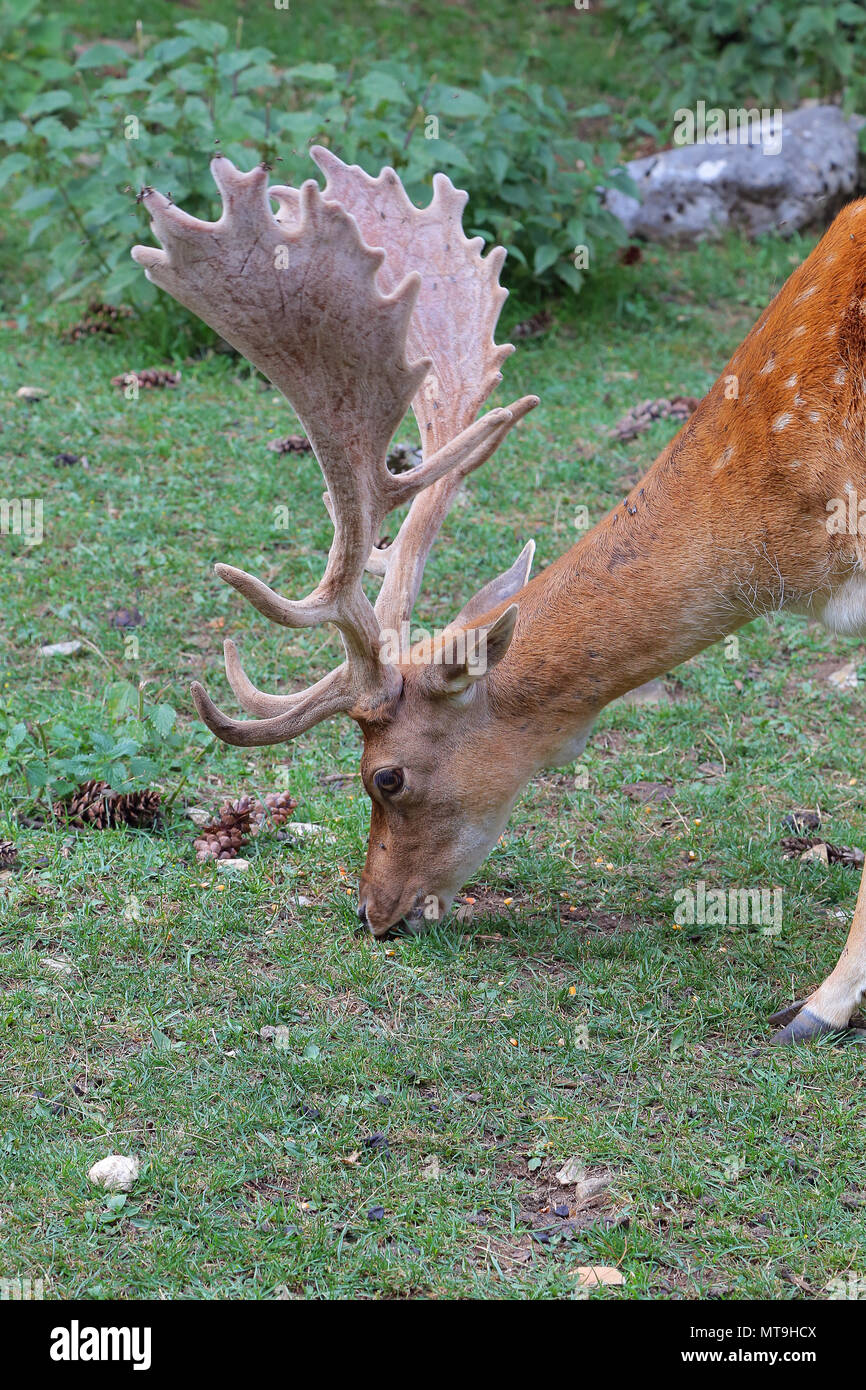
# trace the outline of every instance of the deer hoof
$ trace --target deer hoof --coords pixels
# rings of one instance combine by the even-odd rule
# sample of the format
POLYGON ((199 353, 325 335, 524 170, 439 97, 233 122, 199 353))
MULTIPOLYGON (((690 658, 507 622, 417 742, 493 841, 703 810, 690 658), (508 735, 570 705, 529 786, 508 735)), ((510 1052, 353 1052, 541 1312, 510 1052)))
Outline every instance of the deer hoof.
POLYGON ((772 1044, 785 1045, 808 1041, 831 1034, 842 1034, 845 1030, 821 1018, 804 1005, 793 1005, 795 1014, 786 1025, 778 1030, 771 1039, 772 1044))
POLYGON ((803 1008, 806 1002, 805 999, 792 1002, 770 1016, 768 1020, 769 1024, 779 1029, 790 1023, 803 1008))

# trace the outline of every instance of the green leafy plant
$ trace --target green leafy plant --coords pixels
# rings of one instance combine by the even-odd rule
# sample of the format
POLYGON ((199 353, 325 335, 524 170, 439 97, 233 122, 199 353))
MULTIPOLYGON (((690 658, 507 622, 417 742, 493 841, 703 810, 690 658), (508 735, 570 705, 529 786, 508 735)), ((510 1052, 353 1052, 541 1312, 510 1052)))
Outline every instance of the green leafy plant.
POLYGON ((474 230, 509 249, 511 278, 580 289, 585 268, 593 268, 623 236, 618 223, 602 206, 604 186, 632 187, 619 167, 620 144, 606 132, 612 115, 605 105, 572 112, 559 91, 523 81, 519 73, 501 78, 484 73, 477 91, 452 87, 425 76, 419 67, 395 61, 373 63, 360 75, 341 74, 329 63, 305 63, 280 70, 268 48, 243 48, 241 20, 233 36, 223 24, 197 19, 183 20, 170 37, 150 44, 139 27, 136 50, 99 42, 69 58, 61 25, 44 26, 32 0, 6 0, 0 18, 2 49, 14 55, 19 69, 12 90, 0 95, 0 185, 14 193, 13 212, 28 222, 28 242, 45 258, 44 286, 54 304, 79 296, 96 283, 106 299, 159 304, 161 313, 172 312, 129 259, 130 244, 149 235, 146 218, 134 198, 141 185, 154 183, 194 215, 212 217, 216 200, 207 160, 218 149, 246 168, 259 159, 278 166, 277 179, 296 181, 312 173, 306 150, 316 140, 374 173, 386 162, 399 169, 411 197, 426 202, 433 173, 440 168, 471 191, 470 221, 474 230))
POLYGON ((866 4, 861 0, 818 0, 795 6, 783 0, 662 0, 613 0, 613 12, 624 24, 628 36, 639 43, 663 78, 654 110, 671 118, 676 107, 704 98, 711 105, 792 105, 805 95, 844 100, 848 106, 864 99, 866 75, 859 57, 866 32, 866 4))
MULTIPOLYGON (((87 780, 103 780, 115 791, 123 793, 149 785, 155 779, 169 777, 188 759, 190 736, 178 729, 176 712, 170 704, 146 702, 141 687, 120 680, 107 686, 101 717, 75 727, 63 716, 27 723, 0 709, 0 776, 13 796, 27 805, 62 797, 87 780)), ((210 735, 195 734, 205 747, 211 742, 210 735)))

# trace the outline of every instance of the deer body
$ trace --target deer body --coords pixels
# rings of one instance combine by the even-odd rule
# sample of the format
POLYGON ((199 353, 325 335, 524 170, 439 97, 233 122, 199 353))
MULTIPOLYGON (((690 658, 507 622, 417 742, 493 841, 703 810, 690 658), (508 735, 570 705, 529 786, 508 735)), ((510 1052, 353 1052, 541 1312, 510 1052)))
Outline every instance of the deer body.
MULTIPOLYGON (((323 197, 315 185, 267 190, 263 169, 242 176, 223 158, 213 162, 225 209, 217 224, 196 222, 148 189, 145 195, 165 252, 135 248, 150 275, 236 345, 288 395, 307 429, 325 476, 335 535, 323 580, 306 600, 291 603, 239 569, 219 565, 218 572, 270 619, 293 627, 331 620, 344 638, 345 664, 302 694, 267 696, 250 684, 232 643, 226 643, 227 673, 238 699, 257 719, 240 723, 219 711, 199 685, 193 689, 201 717, 226 741, 254 746, 290 738, 330 713, 349 712, 363 732, 362 776, 373 806, 368 851, 360 888, 360 915, 376 935, 443 913, 500 836, 519 791, 539 769, 575 759, 603 706, 763 614, 790 608, 847 635, 866 630, 866 411, 866 202, 851 204, 779 292, 689 421, 620 506, 565 555, 528 583, 531 547, 476 596, 423 656, 392 641, 410 617, 427 555, 457 487, 537 401, 532 396, 475 420, 508 349, 494 346, 493 331, 504 293, 498 286, 499 251, 484 259, 459 228, 464 196, 438 175, 430 208, 415 210, 388 169, 376 181, 320 149, 313 154, 329 178, 323 197), (388 443, 410 401, 422 434, 423 462, 410 474, 396 479, 383 466, 388 443), (374 547, 383 515, 409 499, 413 506, 385 553, 374 547), (452 653, 455 632, 486 651, 481 666, 452 653), (383 578, 375 608, 360 587, 364 567, 383 578)), ((845 1026, 866 990, 866 874, 850 936, 837 968, 811 998, 777 1015, 784 1042, 845 1026)))

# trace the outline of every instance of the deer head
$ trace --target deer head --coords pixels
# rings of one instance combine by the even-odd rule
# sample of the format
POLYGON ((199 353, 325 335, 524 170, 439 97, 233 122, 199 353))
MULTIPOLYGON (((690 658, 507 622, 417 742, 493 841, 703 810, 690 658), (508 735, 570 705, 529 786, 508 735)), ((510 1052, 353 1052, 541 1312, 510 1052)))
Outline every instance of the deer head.
POLYGON ((531 541, 510 568, 486 585, 432 643, 409 646, 409 623, 428 555, 461 482, 492 455, 513 425, 539 402, 533 395, 475 418, 501 375, 499 368, 512 347, 494 345, 494 329, 506 292, 497 281, 506 252, 498 247, 482 258, 482 238, 466 239, 460 220, 467 197, 439 173, 429 207, 416 209, 391 168, 374 179, 318 147, 312 156, 328 178, 323 194, 312 179, 299 188, 269 187, 264 166, 242 174, 223 156, 211 163, 224 208, 215 224, 192 218, 151 188, 142 195, 163 250, 138 246, 131 252, 148 276, 227 339, 288 398, 307 432, 327 485, 325 500, 335 531, 322 580, 306 598, 292 602, 242 570, 220 564, 216 572, 274 623, 297 628, 333 622, 344 647, 344 663, 301 694, 263 694, 247 678, 233 642, 225 643, 226 672, 235 696, 254 720, 237 721, 220 710, 197 682, 191 690, 200 718, 226 743, 253 747, 290 740, 332 714, 345 713, 358 722, 363 735, 362 778, 373 807, 358 913, 377 936, 399 923, 440 916, 500 835, 519 789, 533 769, 519 756, 502 758, 503 727, 491 722, 492 674, 512 642, 520 607, 511 601, 527 583, 533 548, 531 541), (423 461, 408 473, 394 476, 386 465, 388 445, 410 405, 420 428, 423 461), (383 550, 375 547, 386 514, 411 503, 394 541, 383 550), (375 605, 367 598, 362 583, 365 571, 382 579, 375 605))

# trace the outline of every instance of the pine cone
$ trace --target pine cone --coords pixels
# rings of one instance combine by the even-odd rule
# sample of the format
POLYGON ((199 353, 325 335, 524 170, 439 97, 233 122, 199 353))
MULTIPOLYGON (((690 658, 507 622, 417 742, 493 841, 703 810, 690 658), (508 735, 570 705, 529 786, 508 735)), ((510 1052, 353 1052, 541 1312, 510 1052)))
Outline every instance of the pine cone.
POLYGON ((312 446, 307 436, 295 434, 271 441, 266 445, 269 450, 281 455, 294 452, 312 452, 312 446))
POLYGON ((422 452, 420 447, 410 442, 402 441, 393 445, 387 456, 387 467, 393 473, 400 473, 407 472, 421 464, 422 460, 422 452))
POLYGON ((550 310, 542 310, 515 325, 510 336, 519 339, 528 339, 540 336, 547 332, 551 325, 553 317, 550 310))
POLYGON ((637 405, 627 412, 609 432, 610 437, 623 442, 630 440, 649 429, 656 420, 670 418, 683 421, 689 418, 699 403, 697 398, 685 396, 677 396, 673 398, 661 398, 645 401, 637 405))
POLYGON ((234 802, 228 800, 223 803, 219 819, 202 826, 202 834, 194 843, 198 861, 235 858, 247 841, 264 830, 278 828, 286 822, 297 803, 289 792, 267 794, 264 802, 253 800, 247 795, 243 795, 234 802))
POLYGON ((246 839, 251 838, 251 805, 249 796, 243 795, 234 802, 228 800, 223 803, 219 819, 202 826, 202 834, 194 843, 198 860, 202 862, 210 858, 219 859, 236 858, 246 839))
POLYGON ((18 855, 16 847, 12 841, 8 841, 0 840, 0 870, 12 868, 17 863, 18 855))
POLYGON ((88 306, 87 315, 69 328, 63 336, 71 341, 95 333, 116 334, 119 320, 130 317, 132 311, 126 306, 110 305, 93 299, 88 306))
POLYGON ((137 384, 140 389, 153 389, 177 386, 181 379, 181 372, 158 368, 152 368, 139 371, 132 371, 121 374, 112 378, 112 385, 122 389, 130 385, 137 384))
POLYGON ((116 796, 111 809, 113 819, 111 823, 115 826, 126 824, 135 828, 148 829, 153 828, 158 820, 160 812, 160 793, 152 788, 116 796))
POLYGON ((131 309, 125 306, 115 306, 93 300, 89 303, 87 315, 67 329, 63 335, 64 340, 72 342, 94 334, 110 335, 117 333, 120 319, 131 317, 131 309))
POLYGON ((74 828, 86 828, 105 829, 127 824, 136 828, 153 828, 159 814, 160 794, 152 789, 124 794, 114 793, 107 782, 91 780, 80 786, 73 794, 53 804, 55 817, 74 828))
POLYGON ((256 834, 271 828, 278 829, 289 819, 291 812, 297 807, 297 802, 287 790, 286 792, 266 794, 264 803, 256 802, 255 807, 256 822, 252 833, 256 834))

